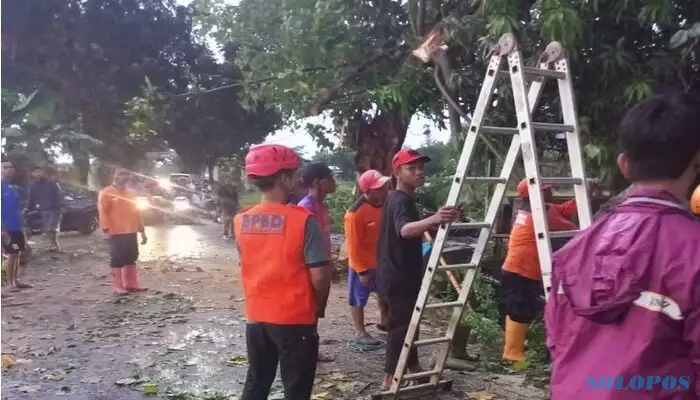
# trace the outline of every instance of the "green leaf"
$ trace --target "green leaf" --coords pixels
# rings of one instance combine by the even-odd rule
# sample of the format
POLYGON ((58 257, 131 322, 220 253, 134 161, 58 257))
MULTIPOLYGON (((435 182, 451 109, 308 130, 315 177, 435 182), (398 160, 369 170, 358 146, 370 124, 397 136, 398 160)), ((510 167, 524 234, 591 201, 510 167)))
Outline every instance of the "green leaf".
POLYGON ((140 388, 142 392, 143 393, 150 396, 157 395, 159 392, 159 388, 155 384, 149 383, 143 383, 140 388))
POLYGON ((248 364, 248 360, 246 355, 234 355, 225 362, 226 365, 231 366, 243 366, 248 364))

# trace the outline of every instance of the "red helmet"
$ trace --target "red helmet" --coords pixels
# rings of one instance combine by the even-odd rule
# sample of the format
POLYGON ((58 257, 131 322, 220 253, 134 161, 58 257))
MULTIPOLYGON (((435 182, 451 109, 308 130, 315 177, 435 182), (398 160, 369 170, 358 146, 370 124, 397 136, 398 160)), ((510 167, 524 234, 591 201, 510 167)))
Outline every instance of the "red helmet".
POLYGON ((245 172, 247 176, 260 176, 262 177, 271 176, 282 170, 294 170, 300 167, 301 161, 298 155, 291 149, 282 145, 272 144, 263 144, 251 147, 245 159, 245 172))
MULTIPOLYGON (((528 182, 527 178, 521 180, 517 186, 517 193, 519 197, 524 198, 529 198, 528 186, 528 182)), ((541 184, 542 190, 546 190, 551 188, 552 186, 549 184, 541 184)))

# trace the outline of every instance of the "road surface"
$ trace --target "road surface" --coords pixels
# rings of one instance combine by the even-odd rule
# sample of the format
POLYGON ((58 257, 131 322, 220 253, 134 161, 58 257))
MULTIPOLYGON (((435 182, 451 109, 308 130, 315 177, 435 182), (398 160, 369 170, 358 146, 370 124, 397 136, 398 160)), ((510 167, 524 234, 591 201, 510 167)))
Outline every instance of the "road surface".
MULTIPOLYGON (((141 248, 141 281, 150 291, 123 297, 112 296, 105 241, 99 233, 86 237, 67 234, 62 237, 63 254, 41 251, 41 238, 36 238, 38 249, 24 276, 35 288, 18 293, 2 293, 2 352, 8 365, 3 368, 2 395, 3 399, 61 399, 98 400, 143 399, 147 394, 176 400, 215 399, 236 399, 246 372, 243 311, 236 252, 232 242, 221 238, 219 225, 206 223, 195 225, 148 227, 149 243, 141 248)), ((346 346, 352 335, 344 284, 334 284, 326 319, 320 322, 321 352, 335 357, 335 361, 320 365, 314 399, 350 399, 363 398, 378 390, 384 350, 363 354, 352 353, 346 346)), ((476 373, 467 376, 454 374, 456 385, 453 394, 438 397, 445 399, 470 398, 468 393, 481 392, 498 395, 494 399, 543 399, 544 393, 536 389, 516 387, 522 378, 476 373)), ((281 399, 280 385, 276 382, 271 397, 281 399)), ((368 310, 368 322, 374 322, 374 310, 368 310)))

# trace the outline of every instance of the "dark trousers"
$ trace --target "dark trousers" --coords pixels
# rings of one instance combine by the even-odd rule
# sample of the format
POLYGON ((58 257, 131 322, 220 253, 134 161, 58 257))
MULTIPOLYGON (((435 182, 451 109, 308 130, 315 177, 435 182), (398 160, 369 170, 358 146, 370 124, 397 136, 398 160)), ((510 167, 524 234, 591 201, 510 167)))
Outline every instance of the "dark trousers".
POLYGON ((223 234, 226 236, 232 235, 234 234, 233 225, 233 221, 235 214, 235 212, 228 211, 224 210, 222 213, 223 234))
POLYGON ((139 255, 139 249, 137 233, 129 233, 125 234, 117 234, 109 236, 110 260, 110 266, 113 268, 135 265, 139 255))
POLYGON ((529 324, 539 316, 543 310, 544 304, 540 297, 544 294, 542 282, 537 280, 533 280, 511 272, 506 271, 502 271, 501 282, 501 286, 503 297, 503 312, 512 320, 516 322, 529 324))
POLYGON ((248 359, 249 365, 241 400, 267 400, 279 363, 282 383, 284 388, 285 400, 309 400, 311 396, 317 364, 319 341, 316 325, 282 325, 258 323, 249 323, 246 328, 246 336, 248 359))
MULTIPOLYGON (((391 291, 383 296, 386 301, 388 308, 388 326, 385 363, 384 373, 388 374, 394 374, 403 346, 417 298, 417 293, 407 293, 398 291, 393 293, 391 291)), ((418 366, 418 356, 417 351, 414 346, 411 350, 407 364, 410 369, 418 366)), ((416 332, 416 341, 418 336, 416 332)))

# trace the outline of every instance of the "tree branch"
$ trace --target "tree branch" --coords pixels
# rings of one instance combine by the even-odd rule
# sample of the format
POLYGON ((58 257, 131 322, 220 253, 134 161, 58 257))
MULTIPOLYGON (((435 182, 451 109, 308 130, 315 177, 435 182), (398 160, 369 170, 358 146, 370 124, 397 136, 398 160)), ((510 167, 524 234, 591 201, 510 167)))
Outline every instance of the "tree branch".
MULTIPOLYGON (((227 85, 197 92, 188 92, 176 94, 170 93, 168 95, 173 98, 184 97, 191 97, 204 95, 241 86, 247 82, 243 80, 239 80, 227 85)), ((340 64, 316 67, 311 67, 300 70, 302 73, 323 71, 332 69, 345 68, 350 66, 357 65, 357 63, 344 63, 340 64)), ((247 84, 256 84, 263 83, 280 79, 277 75, 250 81, 247 84)))
POLYGON ((342 89, 347 83, 369 68, 378 61, 386 56, 390 52, 398 50, 405 52, 408 50, 408 46, 405 44, 382 50, 379 53, 363 62, 352 71, 343 79, 330 89, 325 89, 321 91, 319 98, 312 108, 311 113, 312 116, 318 116, 323 110, 337 95, 340 89, 342 89))
POLYGON ((417 36, 422 37, 425 31, 425 26, 426 0, 418 0, 417 7, 415 22, 417 36))
MULTIPOLYGON (((444 86, 440 79, 439 73, 439 69, 435 67, 434 72, 434 79, 438 88, 449 105, 463 118, 467 121, 467 124, 471 124, 471 119, 450 95, 444 86)), ((504 162, 504 158, 497 148, 495 146, 489 139, 482 135, 477 136, 487 147, 499 160, 499 161, 504 162)))

